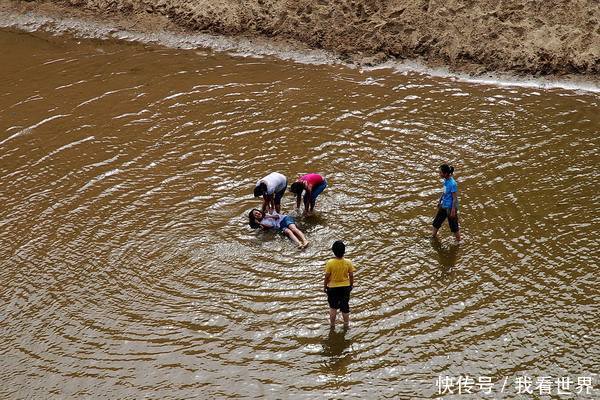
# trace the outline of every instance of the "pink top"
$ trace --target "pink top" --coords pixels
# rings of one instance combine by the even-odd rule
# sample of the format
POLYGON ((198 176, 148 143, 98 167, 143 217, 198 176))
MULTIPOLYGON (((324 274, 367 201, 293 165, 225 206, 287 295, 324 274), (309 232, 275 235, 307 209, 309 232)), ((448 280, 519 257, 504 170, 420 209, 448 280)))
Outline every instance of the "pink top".
POLYGON ((318 185, 324 181, 323 177, 321 175, 314 173, 309 173, 299 178, 299 180, 306 182, 309 185, 313 187, 318 185))

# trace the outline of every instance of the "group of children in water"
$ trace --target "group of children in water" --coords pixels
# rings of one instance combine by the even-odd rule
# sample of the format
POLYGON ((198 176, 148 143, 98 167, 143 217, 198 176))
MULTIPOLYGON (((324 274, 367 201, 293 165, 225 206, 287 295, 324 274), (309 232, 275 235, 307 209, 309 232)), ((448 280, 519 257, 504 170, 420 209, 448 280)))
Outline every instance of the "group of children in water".
MULTIPOLYGON (((254 191, 254 197, 263 197, 262 210, 252 209, 249 213, 249 224, 252 229, 260 228, 266 230, 274 229, 283 232, 300 248, 306 248, 309 242, 297 226, 293 218, 281 213, 281 200, 287 188, 288 182, 286 177, 282 173, 274 172, 257 181, 254 191)), ((354 274, 355 268, 351 262, 345 258, 345 244, 341 241, 335 241, 332 247, 335 258, 328 260, 325 266, 324 290, 328 297, 330 320, 331 327, 335 325, 338 309, 342 312, 345 328, 349 322, 349 300, 354 282, 354 274)), ((443 223, 447 218, 451 232, 455 235, 456 241, 460 241, 460 231, 458 221, 458 190, 456 182, 453 177, 454 167, 444 164, 439 167, 440 177, 444 179, 443 192, 438 202, 438 210, 433 222, 432 238, 436 238, 438 231, 443 223)), ((290 187, 290 191, 296 196, 296 208, 299 209, 302 201, 304 205, 303 215, 310 216, 314 211, 317 198, 327 186, 327 179, 316 173, 310 173, 299 177, 290 187)))
MULTIPOLYGON (((252 209, 249 214, 249 224, 253 229, 260 228, 267 230, 274 229, 281 231, 289 237, 298 247, 303 248, 307 247, 309 243, 305 236, 298 228, 293 218, 287 215, 281 213, 281 200, 287 188, 288 180, 283 174, 277 172, 273 172, 258 181, 254 189, 254 197, 263 197, 262 210, 252 209)), ((299 177, 290 187, 290 191, 296 196, 296 206, 299 210, 302 199, 304 206, 304 215, 309 217, 313 213, 317 198, 327 186, 327 180, 320 175, 315 173, 310 173, 299 177)))

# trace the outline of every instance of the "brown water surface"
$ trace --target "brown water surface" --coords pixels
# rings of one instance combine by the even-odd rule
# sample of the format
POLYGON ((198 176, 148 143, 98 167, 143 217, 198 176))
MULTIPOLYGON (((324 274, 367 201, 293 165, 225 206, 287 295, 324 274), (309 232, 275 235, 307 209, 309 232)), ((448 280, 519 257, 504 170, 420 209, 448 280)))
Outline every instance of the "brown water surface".
MULTIPOLYGON (((208 51, 185 51, 133 44, 91 41, 0 31, 0 203, 0 398, 297 398, 301 397, 428 398, 437 395, 436 379, 441 376, 493 377, 495 397, 516 398, 514 382, 518 376, 591 377, 597 389, 600 362, 598 244, 599 94, 579 92, 476 85, 386 70, 363 72, 338 66, 294 64, 269 58, 237 58, 208 51), (316 217, 296 219, 312 244, 303 252, 279 234, 253 232, 247 225, 246 212, 258 204, 251 194, 256 179, 277 170, 291 179, 304 172, 321 172, 330 184, 318 200, 316 217), (324 261, 330 257, 330 244, 342 238, 358 270, 352 298, 352 327, 329 332, 326 300, 321 290, 324 261), (443 161, 455 165, 464 242, 456 247, 445 224, 438 244, 427 239, 441 185, 436 169, 443 161), (509 386, 500 393, 505 377, 509 386)), ((296 216, 291 195, 284 196, 283 210, 296 216)))

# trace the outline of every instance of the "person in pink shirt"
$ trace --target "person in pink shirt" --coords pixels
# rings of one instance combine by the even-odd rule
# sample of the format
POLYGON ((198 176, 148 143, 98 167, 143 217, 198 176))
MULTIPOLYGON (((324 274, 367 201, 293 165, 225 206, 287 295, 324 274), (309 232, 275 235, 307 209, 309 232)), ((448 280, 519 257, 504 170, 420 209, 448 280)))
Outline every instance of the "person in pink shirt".
POLYGON ((304 215, 311 215, 314 210, 317 196, 319 196, 327 186, 327 180, 317 173, 309 173, 298 178, 290 187, 290 191, 296 195, 296 208, 300 208, 300 204, 302 193, 305 192, 303 197, 304 209, 304 215))

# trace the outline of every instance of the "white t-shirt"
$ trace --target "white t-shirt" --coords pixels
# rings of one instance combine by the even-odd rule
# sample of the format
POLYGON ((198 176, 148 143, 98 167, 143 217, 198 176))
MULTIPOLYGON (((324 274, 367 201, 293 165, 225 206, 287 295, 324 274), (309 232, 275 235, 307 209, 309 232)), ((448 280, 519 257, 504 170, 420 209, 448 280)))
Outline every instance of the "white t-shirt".
POLYGON ((271 195, 280 192, 285 189, 287 185, 287 181, 286 177, 282 174, 277 172, 273 172, 263 178, 257 182, 256 186, 260 186, 258 185, 262 182, 266 183, 267 189, 267 193, 265 194, 271 195))
POLYGON ((281 221, 285 216, 277 213, 273 213, 275 214, 267 214, 259 223, 263 225, 270 228, 279 228, 281 221), (266 216, 270 216, 269 215, 277 218, 270 218, 266 216))

